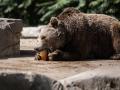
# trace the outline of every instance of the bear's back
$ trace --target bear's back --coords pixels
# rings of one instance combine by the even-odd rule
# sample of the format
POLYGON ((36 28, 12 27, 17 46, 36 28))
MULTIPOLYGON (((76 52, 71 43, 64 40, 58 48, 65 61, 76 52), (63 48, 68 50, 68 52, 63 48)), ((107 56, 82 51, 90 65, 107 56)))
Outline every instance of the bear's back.
POLYGON ((89 26, 92 30, 96 30, 97 28, 97 31, 99 27, 99 30, 104 31, 108 30, 108 33, 110 29, 112 24, 114 23, 112 22, 120 22, 115 18, 107 15, 101 14, 85 14, 85 16, 88 22, 89 26))

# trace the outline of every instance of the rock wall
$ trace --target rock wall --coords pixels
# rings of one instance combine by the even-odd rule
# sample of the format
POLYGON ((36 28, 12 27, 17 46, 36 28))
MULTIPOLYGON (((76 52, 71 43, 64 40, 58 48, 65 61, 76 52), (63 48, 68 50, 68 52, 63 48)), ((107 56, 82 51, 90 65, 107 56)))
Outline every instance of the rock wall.
POLYGON ((20 51, 20 37, 21 33, 20 32, 22 31, 23 23, 22 25, 22 20, 18 19, 14 19, 0 18, 0 57, 13 56, 19 55, 20 51))
POLYGON ((0 90, 63 90, 63 86, 57 81, 49 78, 43 75, 34 74, 29 72, 21 72, 7 71, 8 72, 2 71, 4 72, 0 72, 0 90))

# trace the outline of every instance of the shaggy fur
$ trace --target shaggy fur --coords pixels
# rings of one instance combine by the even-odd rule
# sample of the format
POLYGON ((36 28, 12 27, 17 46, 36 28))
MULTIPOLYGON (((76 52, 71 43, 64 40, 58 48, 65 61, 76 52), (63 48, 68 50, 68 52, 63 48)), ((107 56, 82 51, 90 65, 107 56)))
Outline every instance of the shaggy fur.
POLYGON ((76 9, 72 8, 66 8, 63 12, 56 17, 52 17, 49 24, 43 28, 41 28, 41 30, 40 34, 38 38, 39 39, 41 44, 40 43, 39 47, 36 49, 40 51, 41 50, 47 48, 52 52, 50 53, 49 54, 49 59, 55 60, 64 59, 69 59, 67 60, 73 59, 77 59, 100 58, 107 58, 120 59, 120 22, 115 18, 102 14, 87 14, 83 13, 76 9), (44 39, 41 40, 41 36, 42 38, 44 35, 44 39))

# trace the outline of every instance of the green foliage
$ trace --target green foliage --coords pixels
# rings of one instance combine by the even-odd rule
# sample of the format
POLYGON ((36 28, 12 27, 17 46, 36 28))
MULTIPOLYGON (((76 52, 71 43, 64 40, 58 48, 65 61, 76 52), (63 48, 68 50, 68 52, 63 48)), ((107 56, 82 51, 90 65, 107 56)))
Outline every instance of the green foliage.
POLYGON ((91 13, 102 13, 114 16, 120 19, 120 0, 0 0, 0 17, 13 18, 19 18, 23 19, 24 23, 27 25, 34 25, 43 24, 47 24, 51 16, 55 16, 59 14, 65 7, 74 7, 79 9, 84 12, 91 13))

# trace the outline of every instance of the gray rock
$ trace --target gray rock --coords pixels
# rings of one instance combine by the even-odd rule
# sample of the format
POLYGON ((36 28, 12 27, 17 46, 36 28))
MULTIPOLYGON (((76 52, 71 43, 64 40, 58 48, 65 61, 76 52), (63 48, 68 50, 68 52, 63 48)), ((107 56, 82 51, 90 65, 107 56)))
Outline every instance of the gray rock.
POLYGON ((20 51, 19 48, 20 50, 20 36, 21 34, 20 33, 22 29, 23 26, 22 21, 23 20, 18 19, 14 19, 0 18, 0 57, 10 56, 14 56, 19 55, 20 51))
POLYGON ((60 81, 64 86, 64 89, 67 90, 120 90, 120 67, 119 67, 113 66, 115 67, 105 67, 90 71, 84 72, 74 76, 70 77, 67 78, 60 81))
POLYGON ((63 86, 58 82, 55 80, 49 78, 43 75, 40 75, 27 72, 0 72, 0 90, 63 90, 63 86))

